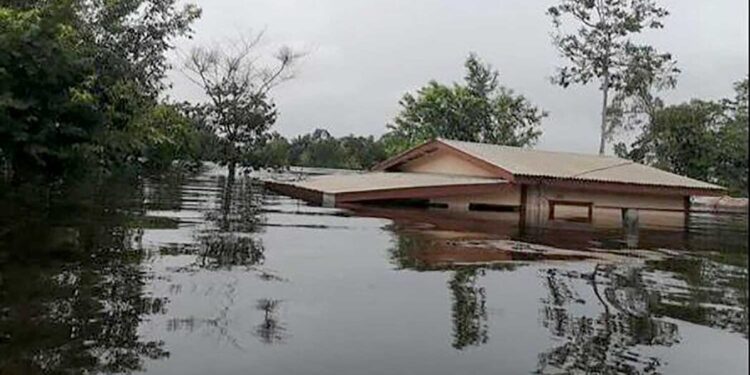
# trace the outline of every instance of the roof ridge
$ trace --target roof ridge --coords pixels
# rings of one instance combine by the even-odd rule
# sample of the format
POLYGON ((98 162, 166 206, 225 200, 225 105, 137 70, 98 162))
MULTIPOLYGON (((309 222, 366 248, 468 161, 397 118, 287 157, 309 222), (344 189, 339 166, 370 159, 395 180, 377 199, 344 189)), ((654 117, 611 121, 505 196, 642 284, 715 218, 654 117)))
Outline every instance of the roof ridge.
POLYGON ((456 140, 444 138, 436 138, 437 141, 447 143, 458 143, 480 145, 492 147, 511 149, 526 152, 546 153, 555 154, 562 154, 586 157, 591 157, 603 159, 610 159, 626 161, 627 160, 614 155, 602 155, 578 152, 566 151, 559 151, 535 149, 516 146, 503 145, 483 142, 475 142, 456 140))

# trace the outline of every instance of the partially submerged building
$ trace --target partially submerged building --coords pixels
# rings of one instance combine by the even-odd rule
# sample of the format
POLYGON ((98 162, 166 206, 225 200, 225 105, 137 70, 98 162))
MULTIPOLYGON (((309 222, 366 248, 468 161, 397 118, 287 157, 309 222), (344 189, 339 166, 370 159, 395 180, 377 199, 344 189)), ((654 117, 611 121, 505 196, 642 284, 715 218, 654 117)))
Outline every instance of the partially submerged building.
POLYGON ((671 217, 687 218, 692 196, 708 196, 723 195, 726 191, 723 187, 671 173, 616 157, 560 152, 553 152, 487 144, 436 139, 406 151, 375 166, 370 171, 352 174, 317 176, 298 181, 268 181, 267 186, 281 193, 326 206, 343 206, 354 203, 419 202, 427 206, 458 210, 507 211, 518 212, 519 225, 544 225, 551 221, 562 220, 606 225, 637 224, 639 220, 656 221, 671 217))

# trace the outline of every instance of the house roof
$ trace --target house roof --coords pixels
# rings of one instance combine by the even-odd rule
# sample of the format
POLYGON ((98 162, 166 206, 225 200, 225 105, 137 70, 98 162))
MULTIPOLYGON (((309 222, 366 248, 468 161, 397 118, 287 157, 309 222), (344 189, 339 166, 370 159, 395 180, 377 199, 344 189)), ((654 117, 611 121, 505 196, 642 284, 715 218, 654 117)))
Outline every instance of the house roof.
POLYGON ((616 157, 564 152, 543 151, 524 148, 440 139, 436 139, 379 164, 375 169, 380 170, 393 169, 399 165, 429 153, 430 146, 441 146, 485 165, 491 166, 506 174, 509 179, 526 178, 556 179, 651 186, 692 189, 707 191, 723 191, 723 187, 664 171, 659 169, 616 157))
POLYGON ((458 176, 422 173, 376 172, 369 172, 365 173, 345 174, 314 176, 300 181, 295 184, 300 187, 330 194, 397 189, 402 189, 441 186, 466 185, 489 185, 504 184, 508 182, 502 179, 458 176))
POLYGON ((485 193, 495 191, 499 187, 509 186, 506 180, 498 178, 487 178, 421 173, 383 172, 367 172, 361 173, 314 176, 298 181, 279 181, 269 180, 264 182, 269 186, 283 193, 287 192, 297 196, 308 196, 311 201, 322 201, 324 194, 334 197, 336 202, 343 202, 365 200, 435 197, 457 195, 468 193, 485 193))

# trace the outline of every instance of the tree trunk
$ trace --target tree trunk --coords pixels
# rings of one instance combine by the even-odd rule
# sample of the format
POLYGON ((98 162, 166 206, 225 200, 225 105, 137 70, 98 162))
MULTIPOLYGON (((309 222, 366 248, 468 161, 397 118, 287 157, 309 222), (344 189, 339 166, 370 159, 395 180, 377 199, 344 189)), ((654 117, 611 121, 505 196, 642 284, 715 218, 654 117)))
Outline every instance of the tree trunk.
POLYGON ((607 112, 608 102, 609 80, 609 73, 605 72, 603 77, 602 88, 603 96, 601 114, 601 122, 600 127, 601 129, 600 138, 599 155, 604 155, 605 151, 607 135, 607 112))
POLYGON ((238 153, 233 139, 229 137, 228 142, 225 151, 225 157, 227 162, 228 172, 228 177, 233 181, 235 176, 236 166, 238 158, 237 155, 238 153))
POLYGON ((236 162, 234 160, 230 160, 228 164, 228 179, 232 181, 233 182, 235 175, 236 166, 236 162))

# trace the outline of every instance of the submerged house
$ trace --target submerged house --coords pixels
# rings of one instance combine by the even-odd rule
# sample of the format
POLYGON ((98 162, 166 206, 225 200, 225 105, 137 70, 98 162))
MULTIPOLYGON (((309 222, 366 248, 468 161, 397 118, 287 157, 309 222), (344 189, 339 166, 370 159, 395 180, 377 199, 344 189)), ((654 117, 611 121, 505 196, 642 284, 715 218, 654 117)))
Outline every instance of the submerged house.
POLYGON ((300 181, 268 181, 266 186, 281 193, 326 206, 344 206, 355 203, 419 202, 427 206, 453 210, 514 212, 520 225, 546 225, 550 221, 571 221, 607 225, 631 224, 645 221, 658 222, 666 219, 687 218, 692 196, 724 195, 725 191, 723 187, 671 173, 616 157, 560 152, 552 152, 488 144, 436 139, 408 150, 375 166, 369 171, 351 174, 316 176, 300 181))

